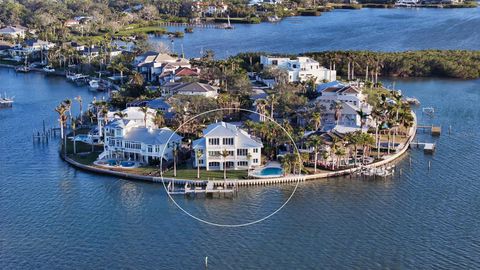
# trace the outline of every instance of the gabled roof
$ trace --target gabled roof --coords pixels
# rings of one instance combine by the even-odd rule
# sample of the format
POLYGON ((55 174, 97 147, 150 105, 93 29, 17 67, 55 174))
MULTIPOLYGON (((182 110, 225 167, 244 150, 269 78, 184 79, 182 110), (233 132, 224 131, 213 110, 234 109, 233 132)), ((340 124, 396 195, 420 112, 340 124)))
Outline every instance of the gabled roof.
POLYGON ((262 143, 259 139, 255 138, 250 135, 245 131, 241 129, 237 126, 233 124, 224 122, 220 122, 208 125, 207 128, 203 130, 204 138, 193 141, 192 147, 195 149, 200 148, 204 148, 206 142, 205 137, 236 137, 236 146, 239 148, 252 148, 263 147, 262 143))
POLYGON ((25 28, 22 27, 8 26, 7 27, 1 28, 0 31, 1 34, 12 34, 21 32, 25 32, 25 28))
POLYGON ((317 90, 319 92, 321 92, 327 89, 332 88, 338 88, 338 87, 342 88, 346 86, 342 83, 338 81, 331 81, 333 82, 329 82, 318 85, 317 90))
POLYGON ((180 94, 183 92, 212 92, 212 91, 216 92, 217 90, 211 86, 210 85, 196 82, 191 82, 193 83, 187 83, 181 84, 173 88, 172 90, 179 93, 180 94))
POLYGON ((239 130, 239 128, 235 125, 228 123, 221 121, 223 122, 220 122, 208 125, 203 131, 204 137, 211 136, 236 136, 239 130))
POLYGON ((168 142, 178 142, 183 138, 170 129, 165 127, 160 129, 153 129, 149 128, 137 127, 138 128, 133 128, 124 136, 124 140, 139 142, 146 144, 153 145, 160 145, 165 144, 168 142))
POLYGON ((166 102, 166 101, 161 98, 157 98, 147 102, 147 106, 153 109, 158 109, 163 108, 167 110, 171 108, 171 105, 166 102))
POLYGON ((193 69, 184 67, 181 67, 176 70, 175 71, 175 76, 197 76, 199 75, 197 71, 193 69))

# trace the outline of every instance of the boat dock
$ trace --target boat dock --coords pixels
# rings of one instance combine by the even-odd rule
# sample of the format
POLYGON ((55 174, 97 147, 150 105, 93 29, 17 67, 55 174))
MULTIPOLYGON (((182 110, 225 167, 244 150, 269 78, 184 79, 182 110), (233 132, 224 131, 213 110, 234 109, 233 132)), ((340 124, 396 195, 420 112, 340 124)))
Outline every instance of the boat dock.
POLYGON ((412 146, 416 146, 418 149, 421 146, 423 146, 423 149, 426 154, 433 154, 436 148, 436 144, 434 143, 429 143, 415 142, 411 142, 410 145, 412 146))
POLYGON ((175 186, 173 182, 169 182, 167 189, 167 193, 170 195, 177 195, 192 196, 203 195, 213 197, 215 194, 219 196, 223 195, 224 196, 228 195, 232 197, 236 195, 238 190, 238 185, 227 184, 227 182, 223 183, 215 181, 206 181, 206 185, 198 186, 191 183, 186 182, 183 188, 175 189, 175 186))
POLYGON ((418 128, 416 129, 427 131, 429 130, 430 131, 432 136, 440 136, 442 131, 441 126, 427 125, 420 125, 416 127, 418 128))

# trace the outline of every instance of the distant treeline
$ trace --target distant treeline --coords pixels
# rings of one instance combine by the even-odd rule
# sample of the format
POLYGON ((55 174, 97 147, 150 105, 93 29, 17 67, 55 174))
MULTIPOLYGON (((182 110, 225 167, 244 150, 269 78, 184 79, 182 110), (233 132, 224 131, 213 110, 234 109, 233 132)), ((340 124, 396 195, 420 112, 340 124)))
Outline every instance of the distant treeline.
MULTIPOLYGON (((354 70, 355 76, 360 78, 365 75, 368 66, 369 79, 373 73, 378 73, 378 76, 419 77, 445 77, 467 79, 471 79, 480 78, 480 51, 454 50, 421 50, 419 51, 390 52, 354 51, 335 51, 311 52, 302 54, 313 58, 328 68, 335 68, 339 76, 347 76, 349 68, 354 70)), ((265 55, 269 53, 242 53, 237 56, 244 60, 244 67, 248 69, 258 69, 260 55, 265 55)), ((297 55, 286 55, 289 57, 294 57, 297 55)))

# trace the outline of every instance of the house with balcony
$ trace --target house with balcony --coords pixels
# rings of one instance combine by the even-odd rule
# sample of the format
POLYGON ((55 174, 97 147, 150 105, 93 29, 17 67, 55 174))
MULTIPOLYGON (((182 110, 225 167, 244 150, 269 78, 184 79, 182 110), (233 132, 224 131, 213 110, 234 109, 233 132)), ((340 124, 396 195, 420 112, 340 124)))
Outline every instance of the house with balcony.
POLYGON ((146 164, 161 160, 166 163, 173 161, 173 152, 175 147, 180 147, 182 139, 183 138, 169 128, 145 128, 132 121, 124 119, 116 119, 105 126, 105 131, 104 152, 99 156, 104 159, 114 159, 136 161, 146 164))
POLYGON ((5 27, 0 29, 0 36, 8 37, 13 39, 16 38, 24 38, 26 33, 27 28, 20 26, 7 26, 5 27))
POLYGON ((189 59, 175 57, 168 54, 160 53, 150 51, 136 57, 133 63, 137 71, 143 75, 146 80, 151 82, 155 81, 159 81, 159 76, 163 73, 176 70, 183 67, 192 68, 189 59))
POLYGON ((280 57, 260 56, 260 62, 263 68, 277 68, 285 71, 287 75, 288 82, 305 82, 313 79, 317 84, 327 80, 328 82, 336 80, 336 70, 331 70, 320 65, 320 63, 308 57, 298 57, 296 58, 280 57))
POLYGON ((196 168, 199 166, 208 170, 223 170, 225 165, 227 169, 236 170, 246 170, 261 165, 261 150, 263 146, 262 142, 234 124, 223 122, 211 124, 203 131, 203 137, 193 142, 192 147, 195 153, 199 150, 202 154, 201 158, 194 154, 195 159, 193 164, 196 168), (229 155, 223 158, 222 154, 225 150, 229 155))
POLYGON ((360 112, 368 115, 371 113, 372 107, 367 103, 366 98, 359 87, 350 84, 346 84, 336 81, 327 83, 317 86, 317 91, 320 95, 315 101, 324 108, 322 115, 322 121, 324 130, 329 130, 334 128, 341 129, 345 129, 352 128, 357 129, 363 126, 365 128, 367 127, 370 121, 369 117, 362 119, 360 112))

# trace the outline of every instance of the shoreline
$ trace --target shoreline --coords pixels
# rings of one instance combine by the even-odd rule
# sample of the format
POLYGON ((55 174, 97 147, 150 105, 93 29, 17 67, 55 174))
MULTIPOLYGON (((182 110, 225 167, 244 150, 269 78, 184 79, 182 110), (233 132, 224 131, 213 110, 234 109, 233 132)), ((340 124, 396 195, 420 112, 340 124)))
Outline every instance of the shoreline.
MULTIPOLYGON (((82 164, 66 156, 62 153, 59 153, 62 159, 70 165, 78 169, 97 174, 121 177, 130 180, 154 183, 165 183, 184 184, 189 183, 198 186, 205 186, 209 181, 213 181, 215 186, 221 185, 238 186, 274 185, 277 184, 292 183, 310 181, 334 177, 350 175, 361 169, 361 167, 358 167, 336 171, 306 175, 290 175, 278 178, 260 179, 243 179, 211 180, 199 180, 185 179, 167 178, 148 176, 100 168, 89 165, 82 164)), ((403 156, 410 148, 410 144, 415 137, 417 130, 417 116, 412 112, 414 119, 414 124, 411 128, 409 134, 409 138, 401 150, 385 159, 371 164, 365 165, 364 168, 378 168, 394 162, 403 156)))

